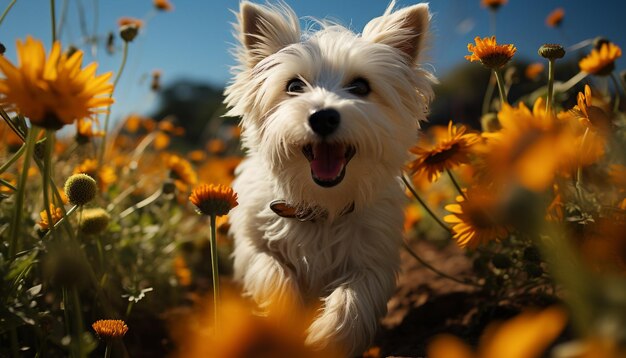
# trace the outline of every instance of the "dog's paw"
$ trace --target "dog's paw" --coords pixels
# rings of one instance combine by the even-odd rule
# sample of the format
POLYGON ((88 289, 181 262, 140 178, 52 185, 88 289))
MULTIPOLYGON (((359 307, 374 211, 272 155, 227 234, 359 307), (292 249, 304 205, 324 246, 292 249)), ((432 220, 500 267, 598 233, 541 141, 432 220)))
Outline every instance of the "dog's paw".
POLYGON ((365 305, 361 303, 351 288, 345 287, 339 287, 325 299, 325 303, 320 315, 316 318, 310 326, 307 333, 306 344, 317 350, 330 349, 345 352, 347 356, 353 356, 359 354, 369 343, 377 328, 377 319, 373 312, 368 311, 365 305))

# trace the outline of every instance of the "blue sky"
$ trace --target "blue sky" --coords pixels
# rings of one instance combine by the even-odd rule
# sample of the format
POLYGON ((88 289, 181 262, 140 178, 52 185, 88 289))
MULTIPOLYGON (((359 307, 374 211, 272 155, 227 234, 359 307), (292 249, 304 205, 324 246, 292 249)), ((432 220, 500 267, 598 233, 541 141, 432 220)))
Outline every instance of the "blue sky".
MULTIPOLYGON (((115 94, 116 102, 112 117, 119 117, 134 111, 146 114, 156 105, 156 98, 149 90, 149 74, 155 69, 161 69, 164 84, 183 78, 208 82, 221 87, 229 80, 229 67, 234 64, 229 52, 233 42, 231 23, 236 18, 231 11, 238 8, 239 0, 171 0, 175 8, 172 12, 158 13, 152 9, 152 0, 69 0, 65 28, 60 37, 64 46, 80 43, 79 5, 84 8, 85 20, 89 33, 96 27, 100 35, 115 30, 117 19, 123 15, 148 20, 146 26, 130 48, 128 64, 115 94), (98 23, 93 22, 96 7, 98 11, 98 23)), ((626 50, 626 30, 623 24, 623 17, 626 12, 626 1, 620 0, 590 2, 581 0, 511 0, 497 12, 497 38, 499 43, 514 43, 519 50, 515 58, 538 61, 537 49, 544 43, 559 43, 567 46, 600 35, 607 37, 626 50), (548 28, 545 24, 546 15, 558 6, 565 9, 565 19, 561 29, 548 28)), ((464 61, 467 45, 476 36, 490 36, 488 11, 480 6, 480 0, 431 0, 430 5, 433 16, 431 25, 432 39, 426 58, 437 76, 443 76, 455 65, 464 61)), ((50 0, 18 0, 0 28, 0 40, 7 48, 6 56, 15 60, 14 39, 31 35, 44 41, 49 49, 51 35, 50 0)), ((338 20, 358 33, 371 18, 381 15, 388 4, 388 0, 296 0, 288 1, 299 16, 327 17, 338 20)), ((116 71, 121 59, 121 52, 111 57, 100 47, 93 58, 88 47, 83 47, 88 54, 84 62, 99 61, 101 71, 116 71)), ((64 0, 56 0, 58 22, 64 4, 64 0)), ((416 2, 408 0, 397 0, 399 6, 407 6, 416 2)), ((626 60, 622 58, 617 61, 618 70, 624 69, 626 60)), ((9 1, 3 0, 0 4, 0 12, 9 1)))

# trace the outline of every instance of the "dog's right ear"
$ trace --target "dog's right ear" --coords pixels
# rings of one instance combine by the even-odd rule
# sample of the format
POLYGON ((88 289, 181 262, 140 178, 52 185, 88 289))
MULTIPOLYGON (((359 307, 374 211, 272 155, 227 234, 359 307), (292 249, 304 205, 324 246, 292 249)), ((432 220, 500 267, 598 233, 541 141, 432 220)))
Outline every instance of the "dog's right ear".
POLYGON ((245 1, 240 4, 240 11, 238 15, 238 24, 237 28, 239 39, 244 50, 245 64, 250 68, 254 67, 256 64, 268 56, 291 44, 299 42, 300 38, 300 30, 299 21, 293 10, 283 3, 276 5, 270 5, 264 6, 245 1))

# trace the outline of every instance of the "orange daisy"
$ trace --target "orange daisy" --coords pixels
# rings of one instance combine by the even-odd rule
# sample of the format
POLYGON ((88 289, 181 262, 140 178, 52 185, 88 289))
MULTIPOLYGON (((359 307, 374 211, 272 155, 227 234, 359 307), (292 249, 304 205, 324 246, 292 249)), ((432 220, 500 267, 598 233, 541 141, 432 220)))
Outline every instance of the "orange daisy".
POLYGON ((198 213, 211 216, 220 216, 225 215, 233 208, 238 205, 237 199, 237 195, 231 187, 222 185, 202 184, 193 190, 189 200, 196 206, 198 213))
POLYGON ((546 25, 550 27, 556 27, 560 26, 563 21, 565 13, 564 9, 562 8, 557 8, 554 10, 547 16, 546 21, 546 25))
POLYGON ((602 76, 609 75, 615 68, 615 60, 620 57, 622 54, 621 48, 610 42, 608 43, 604 43, 599 49, 593 49, 589 55, 579 61, 579 66, 582 71, 591 74, 602 76))
POLYGON ((498 45, 496 41, 496 36, 482 38, 476 36, 475 41, 476 45, 469 43, 468 46, 468 50, 473 54, 465 56, 465 59, 469 60, 470 62, 479 61, 486 67, 492 69, 499 69, 509 62, 517 50, 515 46, 511 44, 502 45, 498 45))

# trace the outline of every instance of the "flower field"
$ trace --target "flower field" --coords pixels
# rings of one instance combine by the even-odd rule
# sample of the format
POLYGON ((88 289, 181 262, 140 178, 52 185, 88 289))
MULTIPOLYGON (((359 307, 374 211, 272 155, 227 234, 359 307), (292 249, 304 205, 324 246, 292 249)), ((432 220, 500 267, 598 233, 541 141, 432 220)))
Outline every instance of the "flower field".
MULTIPOLYGON (((0 357, 329 357, 338 356, 332 346, 321 355, 304 344, 305 332, 319 307, 303 309, 300 317, 261 316, 232 279, 228 214, 239 198, 230 186, 243 155, 237 119, 223 117, 224 106, 204 116, 201 125, 190 128, 175 111, 154 116, 127 112, 118 120, 110 115, 135 46, 150 19, 121 18, 116 32, 102 37, 97 45, 109 50, 119 66, 115 72, 100 72, 97 62, 84 62, 86 49, 58 41, 58 13, 52 10, 51 47, 35 37, 2 40, 0 49, 15 48, 15 58, 0 55, 0 357), (186 138, 190 131, 203 132, 203 140, 190 145, 186 138)), ((517 62, 515 40, 479 36, 469 45, 464 68, 479 72, 487 86, 475 106, 481 112, 465 122, 450 118, 425 124, 400 178, 406 188, 405 235, 398 286, 376 340, 363 357, 398 356, 440 358, 626 357, 626 73, 615 70, 624 45, 601 37, 540 46, 533 63, 517 62), (565 80, 558 71, 576 68, 565 80)), ((162 94, 161 72, 153 71, 141 90, 162 94)), ((176 10, 168 0, 146 1, 156 17, 176 10)), ((546 31, 563 26, 563 8, 546 15, 546 31)), ((495 19, 507 0, 482 0, 483 7, 495 19)), ((12 0, 0 18, 11 17, 12 0)))

